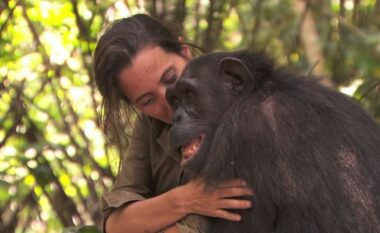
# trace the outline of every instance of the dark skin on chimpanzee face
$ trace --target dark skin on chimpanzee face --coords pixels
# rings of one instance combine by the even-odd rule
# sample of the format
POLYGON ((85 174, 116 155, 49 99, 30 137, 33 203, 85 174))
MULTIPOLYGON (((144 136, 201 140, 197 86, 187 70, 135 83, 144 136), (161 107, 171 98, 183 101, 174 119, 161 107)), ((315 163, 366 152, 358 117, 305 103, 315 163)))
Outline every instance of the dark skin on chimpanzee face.
MULTIPOLYGON (((196 59, 191 62, 193 68, 186 67, 176 84, 168 89, 166 95, 168 101, 175 112, 173 119, 170 135, 172 147, 181 148, 182 154, 182 164, 184 165, 194 158, 206 156, 212 141, 213 136, 221 120, 232 104, 256 87, 255 84, 247 78, 249 74, 248 68, 238 59, 231 57, 221 58, 225 55, 221 53, 208 58, 207 63, 201 59, 196 59)), ((198 158, 199 163, 204 159, 198 158)), ((258 62, 258 65, 264 65, 258 62)))

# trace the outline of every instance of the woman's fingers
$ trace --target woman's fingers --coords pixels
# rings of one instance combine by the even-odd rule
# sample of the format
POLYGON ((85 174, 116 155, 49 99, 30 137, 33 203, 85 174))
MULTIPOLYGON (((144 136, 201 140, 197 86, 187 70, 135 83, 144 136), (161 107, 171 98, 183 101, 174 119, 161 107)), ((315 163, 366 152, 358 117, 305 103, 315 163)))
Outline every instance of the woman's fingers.
POLYGON ((208 187, 207 186, 202 179, 191 181, 185 188, 184 192, 187 200, 187 207, 190 213, 194 213, 202 215, 220 218, 232 221, 240 221, 241 218, 239 214, 233 213, 228 210, 233 209, 246 209, 251 208, 252 204, 250 200, 239 199, 239 197, 248 196, 252 196, 253 192, 249 187, 248 189, 246 182, 240 179, 230 180, 223 183, 221 185, 208 187))
POLYGON ((214 191, 219 198, 235 197, 244 196, 251 196, 253 195, 253 191, 250 189, 246 187, 231 187, 227 188, 218 188, 214 190, 214 191))
POLYGON ((241 220, 241 216, 238 214, 230 212, 225 210, 219 209, 220 210, 216 210, 213 214, 208 215, 210 216, 218 218, 220 218, 232 221, 239 221, 241 220))
POLYGON ((221 199, 218 204, 219 209, 246 209, 251 208, 252 204, 251 201, 247 200, 231 199, 221 199))
POLYGON ((219 185, 219 187, 223 188, 236 187, 246 187, 247 185, 245 181, 241 179, 232 179, 234 180, 229 180, 219 185))

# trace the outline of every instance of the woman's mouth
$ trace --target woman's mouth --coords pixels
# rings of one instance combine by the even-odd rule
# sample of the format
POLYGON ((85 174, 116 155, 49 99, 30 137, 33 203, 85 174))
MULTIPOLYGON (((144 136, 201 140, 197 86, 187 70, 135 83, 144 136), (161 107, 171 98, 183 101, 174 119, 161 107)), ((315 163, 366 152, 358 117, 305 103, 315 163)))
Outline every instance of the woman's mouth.
POLYGON ((204 134, 202 134, 197 137, 193 139, 188 143, 182 146, 181 149, 182 158, 181 165, 187 164, 186 163, 190 160, 191 160, 198 151, 203 140, 204 136, 204 134))

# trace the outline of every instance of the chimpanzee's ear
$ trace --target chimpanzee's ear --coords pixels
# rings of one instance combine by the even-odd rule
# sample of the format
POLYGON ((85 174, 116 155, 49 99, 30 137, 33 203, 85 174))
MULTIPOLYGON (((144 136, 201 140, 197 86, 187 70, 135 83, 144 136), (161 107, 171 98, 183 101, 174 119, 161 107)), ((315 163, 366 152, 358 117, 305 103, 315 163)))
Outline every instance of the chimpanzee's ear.
POLYGON ((255 88, 253 83, 252 74, 248 68, 244 63, 243 61, 237 58, 233 57, 226 57, 221 60, 220 63, 219 71, 221 76, 222 76, 223 80, 229 83, 233 89, 235 91, 240 93, 246 91, 251 90, 255 88))

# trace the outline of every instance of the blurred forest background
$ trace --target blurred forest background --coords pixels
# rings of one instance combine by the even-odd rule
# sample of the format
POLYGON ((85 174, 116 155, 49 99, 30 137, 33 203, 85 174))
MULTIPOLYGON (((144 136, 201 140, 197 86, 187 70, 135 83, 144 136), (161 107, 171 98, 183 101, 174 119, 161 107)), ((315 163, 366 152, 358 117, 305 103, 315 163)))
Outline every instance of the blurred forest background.
MULTIPOLYGON (((323 82, 354 98, 376 119, 380 121, 380 0, 214 0, 61 0, 2 0, 0 4, 0 211, 0 232, 48 232, 77 231, 79 226, 92 225, 101 230, 101 194, 110 189, 118 168, 119 156, 115 149, 105 143, 99 119, 101 97, 95 88, 92 69, 92 55, 98 38, 105 26, 116 19, 144 12, 182 28, 188 40, 195 42, 207 51, 247 49, 265 49, 282 65, 286 65, 305 73, 311 72, 323 77, 323 82)), ((81 232, 95 232, 95 227, 90 227, 81 232)))

